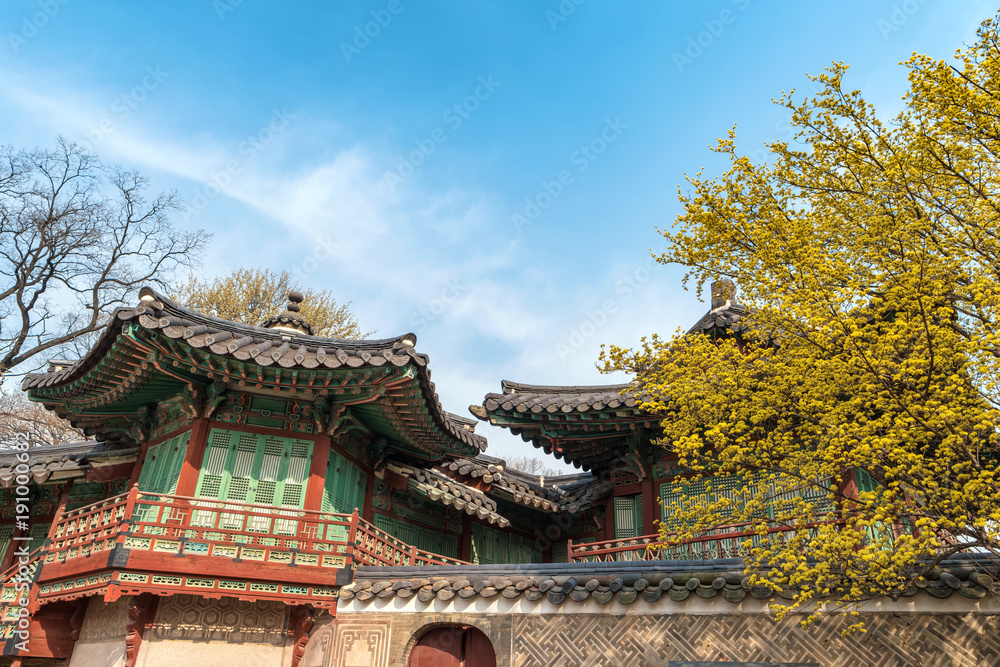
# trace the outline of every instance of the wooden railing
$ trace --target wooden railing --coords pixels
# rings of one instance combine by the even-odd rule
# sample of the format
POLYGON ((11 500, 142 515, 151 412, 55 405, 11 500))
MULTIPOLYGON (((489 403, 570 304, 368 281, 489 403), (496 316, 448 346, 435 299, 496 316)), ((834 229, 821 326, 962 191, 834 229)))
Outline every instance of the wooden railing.
POLYGON ((52 539, 44 555, 44 563, 68 564, 117 547, 166 556, 203 556, 274 565, 338 568, 354 565, 415 565, 463 563, 458 560, 420 550, 393 537, 361 518, 356 509, 352 515, 143 492, 134 487, 127 493, 64 513, 51 533, 52 539))
POLYGON ((354 552, 356 560, 359 564, 381 566, 406 566, 467 564, 466 562, 426 551, 407 544, 366 521, 361 521, 358 527, 357 538, 354 543, 354 552))
MULTIPOLYGON (((13 565, 0 574, 0 624, 6 629, 17 624, 21 607, 26 607, 30 610, 34 608, 38 593, 38 587, 36 581, 43 551, 43 547, 38 547, 32 551, 25 557, 15 557, 13 565)), ((12 544, 9 548, 15 548, 12 544)))
POLYGON ((779 542, 799 530, 813 531, 815 526, 800 528, 784 525, 769 525, 764 538, 757 534, 756 523, 742 523, 717 528, 710 534, 684 540, 671 540, 672 533, 665 535, 655 534, 596 542, 575 544, 568 540, 568 562, 652 561, 657 560, 701 560, 743 557, 748 550, 745 546, 748 538, 754 546, 766 539, 778 538, 779 542))

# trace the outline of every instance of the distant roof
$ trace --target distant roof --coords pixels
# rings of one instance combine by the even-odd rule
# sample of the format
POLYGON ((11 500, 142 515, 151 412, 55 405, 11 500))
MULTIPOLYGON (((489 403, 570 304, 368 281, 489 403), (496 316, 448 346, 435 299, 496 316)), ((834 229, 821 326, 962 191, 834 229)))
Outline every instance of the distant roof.
MULTIPOLYGON (((33 447, 28 450, 29 462, 29 474, 33 482, 39 484, 82 476, 93 467, 135 461, 140 451, 139 447, 122 448, 114 447, 105 442, 89 441, 45 445, 33 447)), ((18 451, 10 450, 0 450, 0 487, 9 488, 14 484, 15 468, 18 464, 18 451)))
POLYGON ((637 403, 635 397, 627 393, 629 389, 634 389, 633 385, 627 384, 584 386, 566 386, 562 387, 517 383, 505 380, 501 383, 502 393, 491 393, 486 395, 483 405, 489 412, 498 408, 520 412, 565 412, 627 408, 633 408, 637 403))
MULTIPOLYGON (((470 412, 478 418, 508 429, 539 448, 586 470, 602 470, 629 459, 629 449, 634 453, 641 440, 658 431, 657 416, 641 411, 638 406, 642 397, 640 384, 634 383, 580 386, 536 385, 505 380, 501 382, 502 393, 487 393, 481 406, 470 406, 470 412)), ((749 308, 737 302, 736 285, 730 280, 719 280, 712 284, 712 308, 687 332, 712 335, 739 334, 747 329, 749 308)))

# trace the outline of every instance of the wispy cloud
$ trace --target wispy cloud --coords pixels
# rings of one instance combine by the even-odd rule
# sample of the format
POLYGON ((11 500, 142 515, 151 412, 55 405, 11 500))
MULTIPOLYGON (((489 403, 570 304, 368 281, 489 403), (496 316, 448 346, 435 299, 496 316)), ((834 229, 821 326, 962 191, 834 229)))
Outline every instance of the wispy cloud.
MULTIPOLYGON (((663 324, 663 306, 670 298, 656 286, 646 288, 633 299, 619 299, 621 310, 567 359, 555 353, 561 336, 605 293, 615 296, 616 267, 596 267, 585 284, 562 285, 542 266, 513 273, 528 240, 511 233, 504 207, 490 192, 469 192, 444 185, 437 189, 413 178, 390 189, 382 176, 393 155, 379 155, 363 144, 332 148, 321 161, 302 148, 316 143, 316 128, 329 121, 294 115, 278 132, 261 133, 260 150, 198 131, 197 136, 179 135, 132 115, 117 122, 93 147, 105 158, 168 177, 185 199, 212 192, 212 201, 187 220, 215 232, 223 245, 214 256, 227 258, 205 270, 223 274, 230 268, 224 261, 266 262, 282 255, 288 267, 297 266, 310 287, 330 288, 350 294, 361 323, 385 335, 418 330, 420 350, 430 353, 438 390, 446 409, 462 413, 505 378, 544 383, 607 382, 593 367, 601 342, 618 342, 625 333, 654 331, 663 324), (243 211, 239 227, 220 224, 220 214, 228 206, 243 211)), ((112 113, 110 103, 92 94, 58 85, 25 85, 14 77, 0 75, 0 90, 7 113, 36 128, 40 136, 64 135, 82 141, 112 113)), ((483 426, 492 441, 492 452, 498 455, 536 454, 529 446, 499 430, 483 426)), ((275 127, 266 110, 261 128, 275 127)))

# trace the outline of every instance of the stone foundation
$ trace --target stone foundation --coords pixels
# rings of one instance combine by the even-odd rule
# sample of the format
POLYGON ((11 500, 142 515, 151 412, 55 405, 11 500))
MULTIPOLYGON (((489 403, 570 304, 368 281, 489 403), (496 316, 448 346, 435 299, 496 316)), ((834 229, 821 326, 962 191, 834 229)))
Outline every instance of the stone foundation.
POLYGON ((160 598, 153 626, 146 631, 138 654, 137 667, 176 667, 183 664, 192 667, 277 667, 290 664, 290 643, 287 636, 288 620, 288 606, 275 602, 249 602, 226 598, 216 600, 184 595, 160 598))

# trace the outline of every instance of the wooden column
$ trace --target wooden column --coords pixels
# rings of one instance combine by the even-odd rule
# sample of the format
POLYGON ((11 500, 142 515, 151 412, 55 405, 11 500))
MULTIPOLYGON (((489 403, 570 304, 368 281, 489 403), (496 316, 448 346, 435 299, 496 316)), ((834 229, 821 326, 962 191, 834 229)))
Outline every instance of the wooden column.
POLYGON ((145 463, 145 459, 147 455, 149 447, 149 443, 147 439, 140 444, 140 452, 133 467, 128 484, 128 488, 132 488, 137 483, 140 476, 142 467, 145 463))
POLYGON ((603 537, 598 539, 604 541, 614 539, 615 535, 614 493, 613 492, 607 496, 605 503, 605 519, 603 527, 603 537))
POLYGON ((460 536, 458 552, 458 559, 464 561, 471 562, 472 556, 471 542, 472 530, 472 522, 470 514, 463 514, 462 521, 462 533, 460 536))
POLYGON ((307 483, 304 505, 304 509, 309 510, 321 511, 325 479, 329 462, 331 443, 331 438, 327 435, 320 435, 314 442, 307 483))
POLYGON ((656 532, 655 520, 659 518, 659 506, 657 502, 657 490, 649 470, 646 470, 646 477, 642 482, 643 524, 643 535, 649 535, 656 532))
POLYGON ((184 496, 193 496, 196 490, 202 462, 206 448, 209 429, 209 418, 201 417, 192 421, 192 428, 176 488, 175 495, 184 496))
POLYGON ((127 610, 128 618, 126 625, 125 654, 126 652, 125 667, 135 667, 139 651, 145 631, 151 627, 158 603, 158 597, 149 593, 144 593, 132 598, 127 610))

